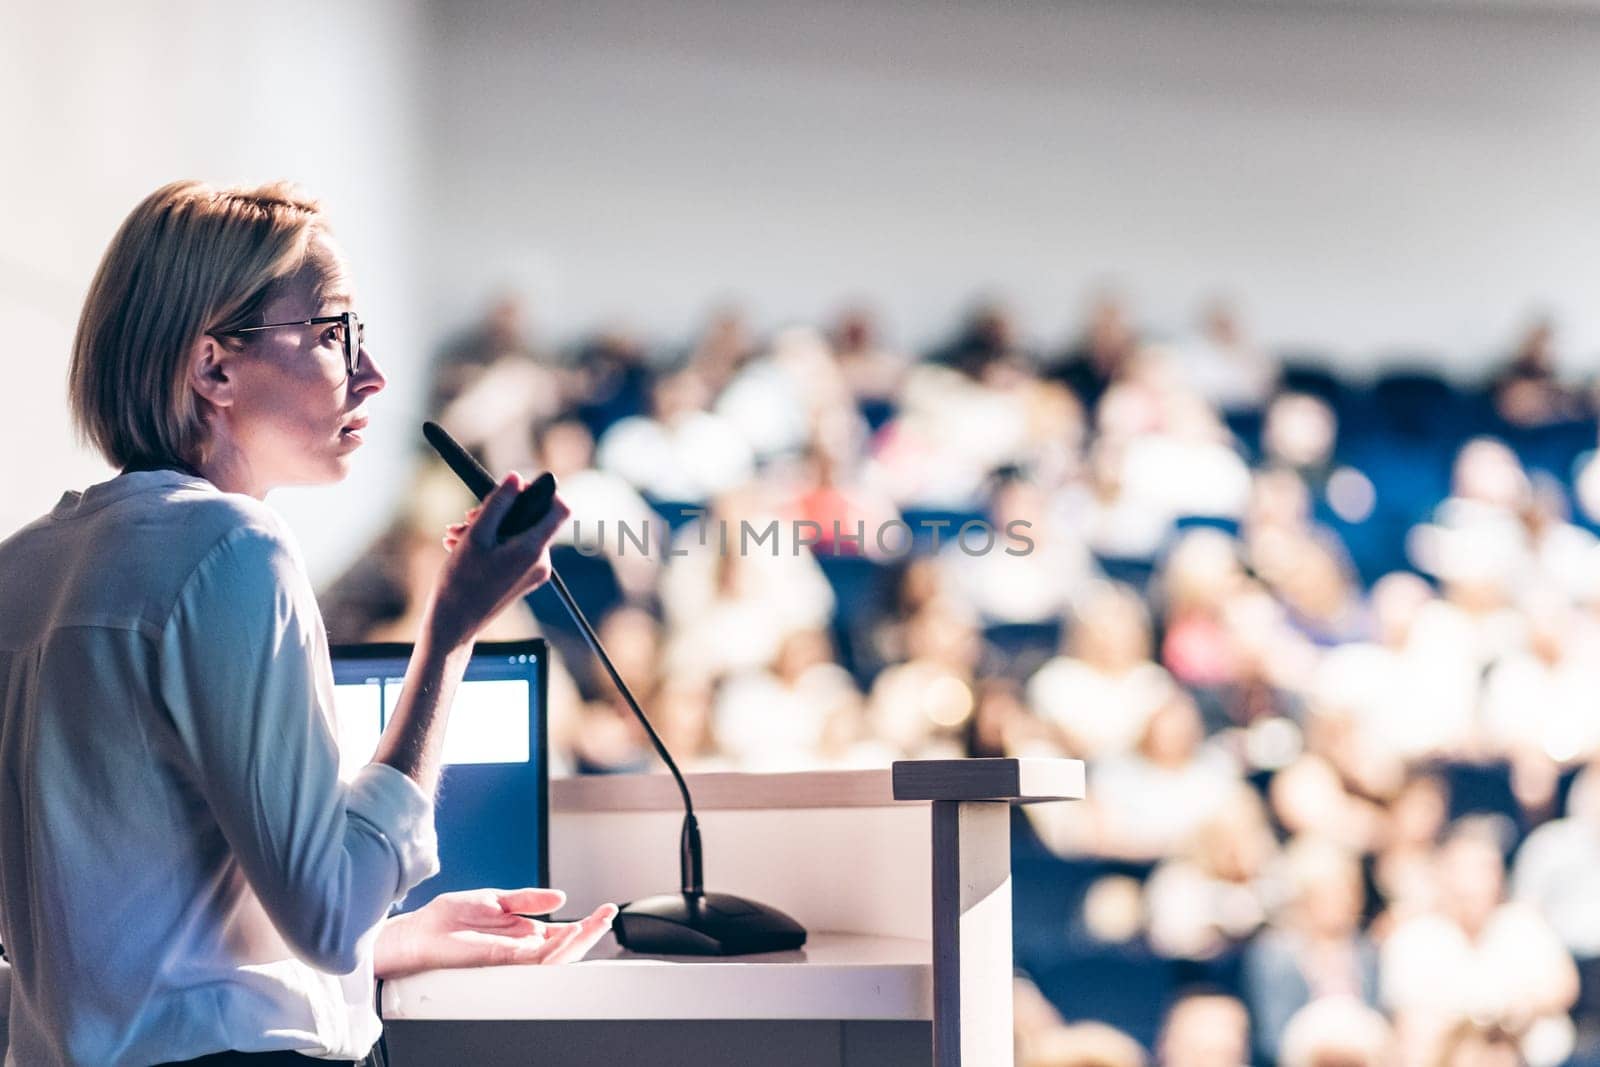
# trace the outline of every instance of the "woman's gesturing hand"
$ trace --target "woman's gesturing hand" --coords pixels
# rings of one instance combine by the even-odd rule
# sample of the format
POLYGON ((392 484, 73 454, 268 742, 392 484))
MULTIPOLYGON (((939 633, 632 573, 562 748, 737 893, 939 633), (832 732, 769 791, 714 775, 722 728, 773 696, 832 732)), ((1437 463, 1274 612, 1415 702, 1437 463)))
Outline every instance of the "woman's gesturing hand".
POLYGON ((565 894, 558 890, 526 888, 514 890, 483 889, 442 894, 417 911, 392 917, 382 925, 374 950, 374 970, 378 978, 393 979, 427 970, 521 964, 557 964, 578 961, 608 931, 617 912, 615 905, 605 904, 578 922, 545 922, 527 916, 552 912, 565 904, 565 894))
POLYGON ((435 634, 448 646, 469 639, 505 607, 548 580, 551 572, 548 553, 549 542, 571 512, 558 493, 552 498, 549 512, 535 526, 500 543, 497 529, 527 482, 518 474, 512 473, 477 507, 468 513, 468 521, 450 526, 444 542, 451 551, 434 589, 431 622, 435 634))

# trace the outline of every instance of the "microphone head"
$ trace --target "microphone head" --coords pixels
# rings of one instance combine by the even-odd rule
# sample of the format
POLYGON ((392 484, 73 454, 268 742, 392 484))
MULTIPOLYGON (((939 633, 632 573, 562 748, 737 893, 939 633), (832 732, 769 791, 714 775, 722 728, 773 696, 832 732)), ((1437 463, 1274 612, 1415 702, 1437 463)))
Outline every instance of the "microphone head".
POLYGON ((495 488, 497 483, 493 476, 441 426, 435 422, 429 421, 423 423, 423 436, 452 470, 480 500, 488 496, 495 488))
MULTIPOLYGON (((423 424, 424 437, 453 471, 481 501, 491 494, 498 484, 491 474, 438 424, 428 421, 423 424)), ((497 536, 501 541, 527 530, 541 521, 550 510, 556 487, 555 477, 547 470, 521 492, 497 529, 497 536)))

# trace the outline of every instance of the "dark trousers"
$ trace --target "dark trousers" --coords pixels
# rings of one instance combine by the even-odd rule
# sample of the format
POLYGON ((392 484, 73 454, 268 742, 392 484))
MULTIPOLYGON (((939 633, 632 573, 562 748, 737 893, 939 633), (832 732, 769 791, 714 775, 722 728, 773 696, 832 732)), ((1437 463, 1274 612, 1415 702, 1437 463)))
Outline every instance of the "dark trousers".
POLYGON ((343 1064, 348 1064, 352 1067, 387 1067, 380 1046, 375 1047, 362 1061, 335 1061, 318 1059, 290 1051, 281 1051, 246 1053, 232 1051, 217 1053, 158 1067, 310 1067, 315 1064, 321 1067, 338 1067, 343 1064))

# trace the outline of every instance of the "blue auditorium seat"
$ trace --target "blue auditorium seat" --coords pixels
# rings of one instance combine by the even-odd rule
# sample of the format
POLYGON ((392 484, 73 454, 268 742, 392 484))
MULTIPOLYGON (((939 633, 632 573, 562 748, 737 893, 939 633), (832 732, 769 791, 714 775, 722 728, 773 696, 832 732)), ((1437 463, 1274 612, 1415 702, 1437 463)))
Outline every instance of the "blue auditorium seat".
POLYGON ((1038 987, 1068 1022, 1091 1020, 1104 1022, 1128 1034, 1148 1049, 1154 1049, 1163 1020, 1180 987, 1176 964, 1138 946, 1104 946, 1097 950, 1059 961, 1048 967, 1026 971, 1038 987))
POLYGON ((1503 426, 1499 435, 1513 450, 1529 472, 1542 471, 1552 476, 1570 489, 1580 456, 1596 449, 1596 423, 1592 420, 1573 420, 1532 427, 1503 426))
POLYGON ((1060 618, 1048 621, 1021 623, 997 623, 986 626, 983 632, 984 639, 995 654, 998 668, 1002 673, 1020 680, 1028 677, 1056 653, 1060 646, 1064 625, 1060 618))
POLYGON ((914 553, 931 551, 936 531, 940 549, 954 541, 964 524, 970 522, 988 522, 988 516, 984 511, 976 509, 908 508, 902 511, 902 518, 912 532, 914 553), (933 527, 927 524, 942 523, 946 525, 933 527))
POLYGON ((1503 816, 1517 833, 1517 841, 1507 843, 1514 846, 1531 827, 1512 789, 1510 763, 1500 760, 1477 762, 1449 760, 1439 762, 1436 769, 1443 777, 1449 792, 1449 817, 1452 821, 1463 816, 1483 814, 1503 816))
POLYGON ((1238 537, 1241 526, 1239 519, 1230 516, 1199 514, 1179 515, 1174 522, 1175 528, 1179 534, 1195 529, 1205 528, 1217 530, 1231 537, 1238 537))
POLYGON ((1261 436, 1264 423, 1264 412, 1257 410, 1242 410, 1225 412, 1224 421, 1251 466, 1259 462, 1261 455, 1261 436))
POLYGON ((1380 377, 1371 390, 1371 415, 1377 428, 1386 435, 1427 440, 1458 439, 1463 429, 1460 395, 1439 374, 1426 370, 1391 371, 1380 377))
POLYGON ((893 400, 887 399, 864 399, 857 405, 870 430, 875 432, 888 422, 896 413, 896 406, 893 400))
POLYGON ((893 609, 894 592, 904 565, 900 561, 886 562, 862 556, 835 556, 827 551, 813 554, 834 594, 835 607, 831 630, 840 661, 864 689, 883 665, 871 641, 871 634, 878 621, 893 609))
POLYGON ((1329 357, 1306 354, 1292 354, 1284 356, 1284 364, 1280 380, 1280 392, 1307 394, 1321 398, 1337 411, 1342 407, 1348 390, 1346 384, 1328 368, 1329 357))
MULTIPOLYGON (((591 624, 598 628, 605 615, 623 602, 624 595, 609 559, 602 555, 586 555, 570 545, 556 545, 550 551, 552 565, 591 624)), ((526 602, 540 625, 541 631, 560 655, 585 695, 592 695, 599 684, 599 668, 580 630, 549 582, 527 595, 526 602)))
POLYGON ((647 493, 644 498, 658 516, 667 522, 670 531, 674 533, 685 525, 702 517, 709 521, 710 504, 703 501, 681 500, 669 500, 651 497, 647 493))
POLYGON ((1112 580, 1130 587, 1141 596, 1145 594, 1155 567, 1155 560, 1139 557, 1123 557, 1104 555, 1095 552, 1094 558, 1101 571, 1112 580))

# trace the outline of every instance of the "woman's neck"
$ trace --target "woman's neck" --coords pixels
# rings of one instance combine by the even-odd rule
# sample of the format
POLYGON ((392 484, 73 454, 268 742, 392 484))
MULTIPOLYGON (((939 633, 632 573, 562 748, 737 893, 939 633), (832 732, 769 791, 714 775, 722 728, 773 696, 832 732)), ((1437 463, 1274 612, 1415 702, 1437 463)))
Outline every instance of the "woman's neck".
POLYGON ((270 487, 261 482, 244 453, 232 442, 226 439, 212 441, 205 450, 205 454, 197 465, 197 473, 224 492, 240 493, 262 500, 270 487))

